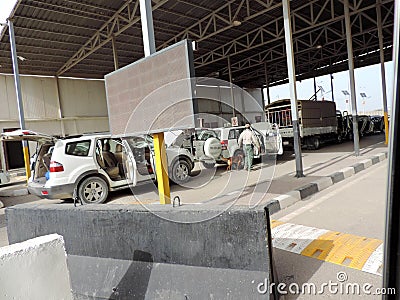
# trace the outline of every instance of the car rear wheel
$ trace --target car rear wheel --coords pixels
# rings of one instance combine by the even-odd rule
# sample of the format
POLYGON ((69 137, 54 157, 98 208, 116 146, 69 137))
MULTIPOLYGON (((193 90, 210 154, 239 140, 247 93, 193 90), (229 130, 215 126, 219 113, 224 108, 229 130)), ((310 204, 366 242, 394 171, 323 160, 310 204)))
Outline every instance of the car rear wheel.
POLYGON ((79 186, 78 191, 78 195, 81 201, 87 204, 98 204, 102 203, 107 199, 109 190, 108 191, 108 186, 106 182, 102 178, 98 177, 89 177, 84 179, 79 186))
POLYGON ((173 181, 178 184, 187 182, 189 180, 191 172, 191 168, 190 165, 187 160, 181 159, 183 160, 178 160, 173 164, 172 169, 172 176, 171 176, 173 181))

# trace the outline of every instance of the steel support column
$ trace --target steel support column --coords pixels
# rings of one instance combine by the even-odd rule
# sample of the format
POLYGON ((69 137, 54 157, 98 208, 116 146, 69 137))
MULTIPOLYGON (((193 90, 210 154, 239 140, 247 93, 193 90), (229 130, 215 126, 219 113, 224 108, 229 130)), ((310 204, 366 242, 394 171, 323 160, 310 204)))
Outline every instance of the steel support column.
POLYGON ((115 36, 113 36, 111 41, 112 41, 113 58, 114 62, 114 67, 116 71, 117 69, 118 71, 119 67, 118 55, 115 42, 115 36))
POLYGON ((317 101, 317 89, 316 78, 314 75, 313 79, 314 85, 314 93, 315 101, 317 101))
POLYGON ((385 66, 384 64, 385 62, 383 44, 383 38, 382 21, 381 8, 382 2, 381 0, 377 0, 377 4, 376 8, 377 12, 377 19, 378 33, 380 53, 381 76, 382 86, 382 91, 383 107, 384 115, 385 137, 385 142, 386 146, 388 144, 389 136, 388 110, 387 101, 386 81, 385 72, 385 66))
POLYGON ((394 288, 396 292, 392 294, 386 293, 382 299, 390 300, 399 299, 398 293, 400 289, 400 203, 399 199, 400 191, 400 135, 400 2, 395 0, 394 19, 394 38, 393 49, 394 75, 393 100, 390 129, 390 135, 388 155, 388 181, 387 194, 386 217, 386 227, 384 247, 383 280, 383 288, 394 288))
POLYGON ((346 31, 346 35, 348 58, 349 73, 350 81, 351 103, 352 114, 353 126, 354 152, 355 156, 360 156, 359 136, 357 116, 357 110, 356 95, 355 86, 354 65, 352 41, 351 25, 350 21, 349 4, 349 0, 344 0, 345 23, 346 31))
POLYGON ((236 116, 235 111, 235 104, 233 88, 232 80, 232 76, 231 65, 230 56, 228 56, 228 71, 229 75, 230 91, 232 102, 233 117, 235 117, 236 116))
MULTIPOLYGON (((154 142, 154 152, 155 156, 156 172, 158 187, 160 202, 160 204, 171 204, 170 194, 170 190, 168 172, 168 166, 166 154, 166 149, 164 139, 164 132, 153 134, 154 142)), ((156 52, 153 22, 151 0, 140 0, 140 11, 142 28, 142 32, 145 56, 147 57, 156 52)))
POLYGON ((266 82, 267 98, 267 104, 269 105, 271 103, 270 92, 269 81, 269 77, 267 71, 267 65, 265 62, 264 66, 265 78, 266 82))
POLYGON ((285 40, 289 82, 290 93, 291 103, 291 108, 293 128, 294 142, 294 148, 296 164, 296 177, 304 177, 302 159, 301 145, 299 128, 298 117, 298 106, 297 102, 296 81, 295 73, 294 56, 292 34, 291 22, 290 15, 290 5, 289 0, 282 0, 284 21, 285 40))
POLYGON ((331 91, 332 100, 333 102, 335 101, 334 98, 334 94, 333 79, 333 74, 330 74, 331 91))
POLYGON ((59 77, 57 76, 55 76, 57 92, 58 104, 58 112, 61 124, 61 135, 64 136, 65 136, 65 127, 63 118, 61 96, 59 82, 59 77))
MULTIPOLYGON (((14 77, 16 92, 17 101, 19 116, 20 129, 25 131, 25 125, 24 112, 22 96, 18 64, 18 58, 17 54, 16 47, 15 37, 13 24, 11 20, 8 20, 9 34, 12 58, 14 77)), ((26 178, 28 182, 30 175, 30 157, 29 152, 28 143, 25 139, 22 143, 23 143, 23 151, 25 166, 26 174, 26 178)))
POLYGON ((142 33, 143 41, 145 56, 148 56, 156 52, 156 51, 153 22, 151 0, 140 0, 140 12, 142 28, 142 33))

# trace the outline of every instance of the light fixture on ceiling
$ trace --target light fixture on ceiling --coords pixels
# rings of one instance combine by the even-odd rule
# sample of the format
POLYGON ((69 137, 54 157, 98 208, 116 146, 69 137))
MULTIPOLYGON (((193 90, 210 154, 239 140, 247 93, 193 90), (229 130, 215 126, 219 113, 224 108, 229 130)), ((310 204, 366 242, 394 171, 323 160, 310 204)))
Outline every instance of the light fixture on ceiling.
POLYGON ((321 43, 320 45, 319 43, 316 47, 317 49, 321 49, 322 47, 321 43))
POLYGON ((17 56, 19 60, 24 61, 26 60, 26 58, 22 56, 17 56))
POLYGON ((241 20, 237 19, 236 19, 232 21, 232 25, 235 27, 240 26, 242 24, 241 20))

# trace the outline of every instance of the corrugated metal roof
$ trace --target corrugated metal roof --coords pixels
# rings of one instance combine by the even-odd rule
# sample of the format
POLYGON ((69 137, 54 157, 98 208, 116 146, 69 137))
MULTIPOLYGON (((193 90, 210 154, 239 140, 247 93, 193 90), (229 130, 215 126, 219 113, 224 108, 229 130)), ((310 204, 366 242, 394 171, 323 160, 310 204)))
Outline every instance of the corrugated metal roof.
MULTIPOLYGON (((19 64, 20 74, 53 75, 78 77, 99 78, 114 70, 113 52, 111 40, 107 33, 114 33, 119 65, 121 67, 143 57, 143 49, 138 4, 138 0, 34 0, 19 0, 11 16, 14 24, 18 54, 26 59, 19 64), (121 26, 121 31, 117 33, 112 24, 121 26), (100 30, 108 23, 107 30, 100 30), (101 31, 97 39, 95 34, 101 31), (92 46, 95 51, 88 51, 92 46)), ((265 83, 265 69, 272 82, 286 79, 286 59, 284 48, 282 9, 280 0, 232 0, 226 1, 204 0, 153 0, 153 14, 156 43, 158 48, 170 45, 175 41, 187 37, 198 41, 198 49, 195 53, 196 76, 216 76, 227 79, 227 55, 231 57, 233 76, 237 84, 247 86, 259 86, 265 83), (238 20, 238 26, 230 24, 233 19, 238 20)), ((327 74, 347 68, 346 58, 347 54, 344 31, 343 4, 340 0, 291 0, 291 8, 294 15, 292 19, 295 44, 296 73, 300 74, 299 78, 308 78, 316 74, 327 74)), ((357 67, 379 62, 378 41, 375 0, 357 0, 351 1, 353 44, 357 67)), ((390 59, 392 41, 394 0, 382 0, 383 29, 386 60, 390 59)), ((0 41, 0 73, 12 73, 11 57, 8 30, 3 29, 0 41)))

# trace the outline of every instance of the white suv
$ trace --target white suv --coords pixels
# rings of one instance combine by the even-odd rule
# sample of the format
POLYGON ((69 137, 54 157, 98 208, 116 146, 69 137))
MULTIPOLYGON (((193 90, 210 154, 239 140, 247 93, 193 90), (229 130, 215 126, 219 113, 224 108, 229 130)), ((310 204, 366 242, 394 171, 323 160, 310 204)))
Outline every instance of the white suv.
MULTIPOLYGON (((236 161, 241 161, 242 165, 236 167, 241 168, 244 164, 244 153, 238 144, 238 140, 240 133, 246 128, 243 126, 238 126, 236 127, 228 127, 208 129, 203 129, 198 131, 196 140, 194 142, 195 154, 196 158, 200 160, 206 168, 210 168, 214 167, 215 163, 226 163, 228 158, 241 156, 241 159, 236 161)), ((267 122, 253 124, 251 130, 255 133, 260 145, 261 150, 259 153, 257 148, 254 149, 254 158, 259 158, 264 155, 270 154, 271 155, 279 155, 283 154, 282 139, 280 135, 278 127, 267 122)))
MULTIPOLYGON (((153 139, 150 135, 137 136, 124 139, 112 138, 110 134, 96 134, 73 136, 61 139, 27 130, 17 130, 17 131, 1 134, 1 139, 5 141, 25 140, 38 142, 36 157, 28 184, 28 190, 33 194, 50 199, 61 199, 79 197, 84 203, 102 203, 107 199, 109 191, 119 190, 146 180, 155 178, 154 172, 153 139)), ((194 166, 194 158, 188 150, 176 147, 170 147, 166 149, 170 179, 177 183, 182 183, 188 181, 194 166)))

